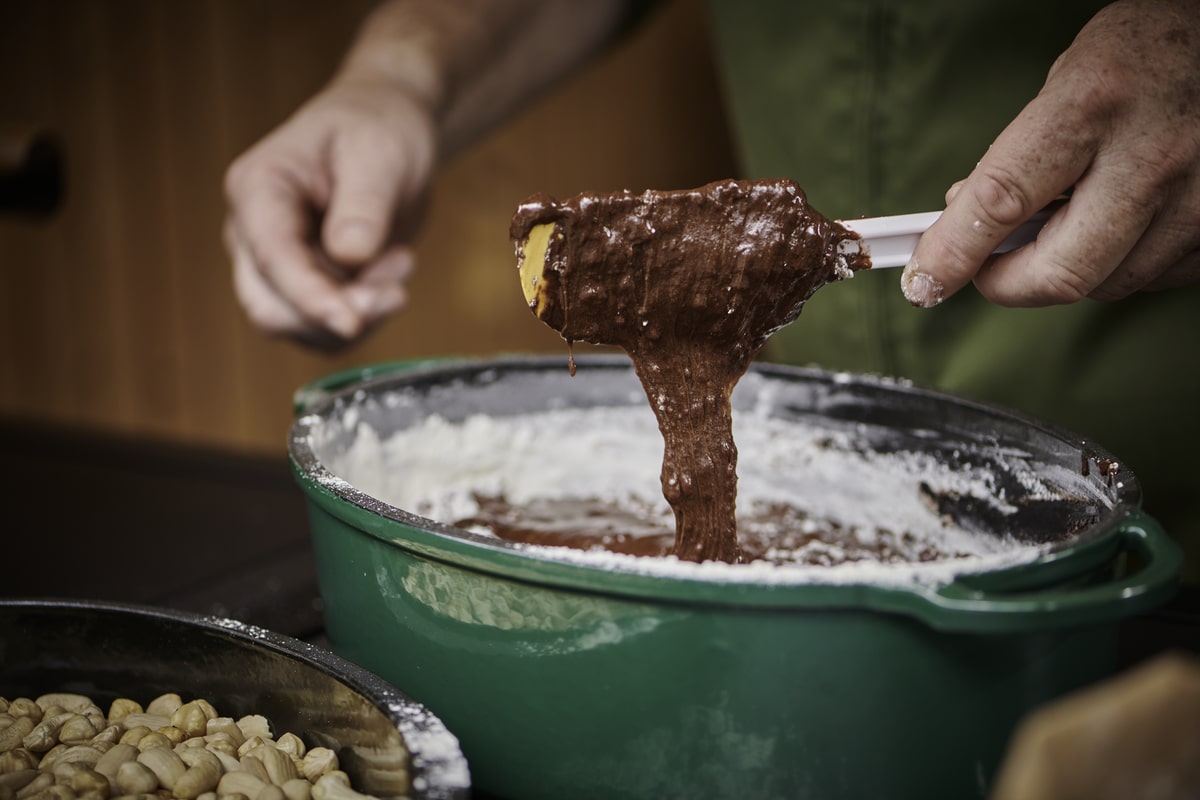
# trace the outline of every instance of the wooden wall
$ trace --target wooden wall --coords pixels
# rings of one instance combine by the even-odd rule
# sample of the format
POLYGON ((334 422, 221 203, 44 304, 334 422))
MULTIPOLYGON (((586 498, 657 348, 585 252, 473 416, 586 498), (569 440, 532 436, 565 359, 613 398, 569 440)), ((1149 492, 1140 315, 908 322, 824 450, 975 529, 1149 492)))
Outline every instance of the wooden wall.
POLYGON ((220 179, 230 160, 284 118, 328 78, 370 2, 353 0, 41 0, 0 4, 0 152, 22 142, 23 131, 49 131, 61 142, 66 159, 67 192, 61 209, 47 220, 0 215, 0 414, 2 418, 262 452, 283 451, 293 389, 327 373, 354 365, 415 356, 561 350, 561 341, 527 314, 516 282, 506 225, 517 203, 538 189, 565 196, 589 189, 679 188, 730 175, 734 169, 707 48, 705 21, 699 0, 668 2, 639 31, 587 70, 446 166, 438 180, 428 221, 418 242, 419 269, 410 286, 411 306, 362 345, 331 358, 261 335, 245 321, 234 297, 220 234, 224 208, 220 179))

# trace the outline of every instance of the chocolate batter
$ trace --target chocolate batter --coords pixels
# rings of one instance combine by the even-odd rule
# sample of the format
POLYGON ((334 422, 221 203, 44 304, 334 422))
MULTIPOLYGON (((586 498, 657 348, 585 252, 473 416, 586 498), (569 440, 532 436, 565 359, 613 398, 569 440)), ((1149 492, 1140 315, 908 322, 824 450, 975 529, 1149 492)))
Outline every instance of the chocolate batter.
POLYGON ((733 440, 730 396, 735 385, 772 333, 797 318, 805 301, 820 287, 870 265, 864 255, 843 253, 842 243, 857 237, 811 208, 796 183, 786 180, 747 182, 728 180, 685 191, 581 195, 562 202, 540 193, 518 207, 509 233, 517 245, 518 265, 531 310, 567 340, 621 346, 631 358, 664 437, 662 489, 676 517, 672 553, 685 560, 741 561, 735 513, 737 451, 733 440))
MULTIPOLYGON (((474 516, 454 521, 457 526, 468 528, 483 527, 504 540, 533 544, 569 547, 582 550, 597 549, 637 556, 667 556, 675 551, 675 532, 654 515, 648 507, 629 499, 619 503, 592 498, 549 498, 514 506, 503 496, 477 495, 478 511, 474 516)), ((895 532, 883 529, 860 530, 828 520, 815 519, 802 510, 785 504, 763 504, 740 511, 737 518, 740 552, 746 561, 764 561, 780 565, 811 565, 830 566, 866 560, 881 563, 914 563, 965 557, 969 554, 944 550, 908 532, 895 532)))

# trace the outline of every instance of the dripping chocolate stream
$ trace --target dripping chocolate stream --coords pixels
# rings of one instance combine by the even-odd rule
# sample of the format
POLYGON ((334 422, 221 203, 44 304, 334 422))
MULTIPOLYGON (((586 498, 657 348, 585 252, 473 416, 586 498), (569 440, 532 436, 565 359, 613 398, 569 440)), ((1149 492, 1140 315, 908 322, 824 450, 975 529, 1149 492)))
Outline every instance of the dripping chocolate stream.
POLYGON ((629 354, 665 439, 661 483, 676 520, 674 553, 685 560, 740 560, 735 517, 737 449, 733 440, 730 398, 734 387, 773 332, 796 319, 808 298, 820 287, 870 265, 864 255, 843 253, 842 242, 858 238, 811 207, 797 185, 790 180, 726 181, 690 190, 580 195, 562 202, 546 194, 536 194, 518 208, 511 225, 523 287, 532 312, 567 340, 619 346, 629 354))

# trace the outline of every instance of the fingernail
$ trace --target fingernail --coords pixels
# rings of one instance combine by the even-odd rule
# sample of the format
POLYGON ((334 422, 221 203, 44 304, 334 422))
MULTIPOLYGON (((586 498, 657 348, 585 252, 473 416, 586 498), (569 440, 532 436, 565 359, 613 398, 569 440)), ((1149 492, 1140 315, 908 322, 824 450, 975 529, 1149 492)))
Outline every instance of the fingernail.
POLYGON ((929 308, 939 305, 944 299, 944 287, 940 282, 928 274, 919 270, 916 261, 911 261, 906 266, 902 274, 901 280, 902 290, 905 297, 914 307, 929 308))

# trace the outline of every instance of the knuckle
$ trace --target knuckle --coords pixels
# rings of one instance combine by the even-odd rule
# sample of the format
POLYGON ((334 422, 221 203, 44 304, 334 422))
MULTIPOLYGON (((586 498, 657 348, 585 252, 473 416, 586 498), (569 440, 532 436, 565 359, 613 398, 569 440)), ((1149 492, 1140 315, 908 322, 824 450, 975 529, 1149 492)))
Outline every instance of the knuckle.
POLYGON ((1096 59, 1092 53, 1075 50, 1066 52, 1055 62, 1039 100, 1044 100, 1052 106, 1061 131, 1078 134, 1106 124, 1145 92, 1137 77, 1132 71, 1120 69, 1096 59))
POLYGON ((976 210, 982 224, 990 230, 1008 230, 1020 224, 1030 217, 1037 209, 1020 179, 1016 174, 1004 169, 992 166, 982 170, 977 179, 975 193, 976 210))
POLYGON ((247 188, 259 180, 263 170, 258 159, 254 158, 252 153, 247 153, 238 157, 230 164, 225 173, 223 184, 226 199, 232 203, 246 192, 247 188))
POLYGON ((1089 277, 1074 265, 1059 262, 1047 265, 1040 273, 1034 285, 1033 295, 1039 304, 1050 305, 1065 305, 1077 302, 1089 296, 1094 288, 1089 277))
POLYGON ((264 189, 281 186, 293 186, 298 183, 297 174, 312 170, 313 166, 303 155, 281 146, 276 140, 266 139, 233 160, 224 173, 223 186, 227 201, 235 206, 240 202, 253 202, 264 189))
POLYGON ((1069 114, 1073 111, 1077 121, 1084 124, 1102 122, 1110 119, 1137 96, 1140 89, 1133 77, 1121 70, 1111 69, 1093 69, 1078 80, 1070 82, 1070 103, 1065 113, 1069 114))
POLYGON ((981 295, 997 305, 1012 307, 1037 307, 1072 304, 1090 296, 1096 288, 1096 283, 1084 269, 1062 263, 1048 262, 1044 259, 1024 266, 1019 269, 986 269, 976 277, 975 284, 981 295))

